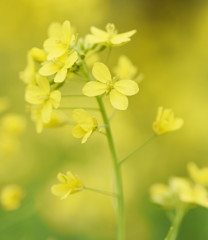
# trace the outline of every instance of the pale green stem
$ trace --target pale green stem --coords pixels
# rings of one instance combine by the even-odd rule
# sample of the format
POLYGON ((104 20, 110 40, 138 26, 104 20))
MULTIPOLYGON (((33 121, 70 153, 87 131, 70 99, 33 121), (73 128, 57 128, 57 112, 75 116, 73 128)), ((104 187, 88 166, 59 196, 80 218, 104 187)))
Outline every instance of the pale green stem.
POLYGON ((109 196, 114 197, 118 196, 114 193, 110 192, 96 189, 87 187, 84 187, 85 190, 93 191, 94 192, 103 194, 109 196))
POLYGON ((152 136, 148 138, 145 142, 134 150, 122 160, 119 162, 119 165, 121 165, 125 162, 131 157, 134 155, 140 150, 148 143, 155 137, 157 136, 154 134, 152 136))
POLYGON ((184 207, 179 206, 176 210, 176 212, 175 216, 173 220, 172 226, 171 226, 166 238, 164 239, 167 240, 176 240, 178 235, 179 229, 180 226, 185 213, 185 211, 184 207))
POLYGON ((112 158, 114 172, 115 178, 115 185, 117 197, 116 198, 117 203, 116 204, 116 209, 117 227, 117 235, 116 240, 124 240, 125 238, 125 229, 124 210, 124 202, 123 189, 122 182, 121 169, 119 168, 119 164, 117 156, 113 139, 109 120, 103 103, 101 97, 96 97, 100 109, 104 124, 108 126, 106 129, 106 138, 107 136, 108 143, 112 158))

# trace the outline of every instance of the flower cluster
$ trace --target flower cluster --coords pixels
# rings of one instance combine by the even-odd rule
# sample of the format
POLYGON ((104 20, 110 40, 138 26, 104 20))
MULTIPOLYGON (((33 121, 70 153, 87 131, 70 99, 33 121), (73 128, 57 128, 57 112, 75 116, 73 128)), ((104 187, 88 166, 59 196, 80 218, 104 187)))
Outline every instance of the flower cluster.
MULTIPOLYGON (((66 83, 79 77, 84 81, 88 80, 81 88, 83 95, 88 97, 97 96, 108 96, 113 107, 119 110, 126 110, 128 106, 128 100, 127 96, 135 95, 139 91, 137 69, 126 56, 121 56, 118 61, 118 65, 113 70, 114 76, 112 76, 108 66, 97 60, 98 53, 108 48, 124 45, 129 42, 136 31, 134 30, 119 34, 113 24, 107 24, 105 31, 92 26, 91 33, 82 38, 75 32, 69 21, 66 21, 62 23, 53 23, 49 26, 48 33, 48 37, 43 43, 43 48, 33 48, 28 51, 26 68, 20 73, 20 77, 26 85, 25 96, 25 100, 29 105, 28 109, 30 110, 32 119, 36 125, 36 129, 38 133, 42 132, 44 127, 59 126, 63 125, 69 122, 69 117, 63 114, 62 107, 62 100, 64 96, 63 92, 67 89, 66 83), (88 67, 92 65, 92 72, 88 67), (94 55, 94 61, 91 60, 94 55)), ((76 138, 82 138, 82 143, 85 143, 91 134, 98 129, 98 121, 89 113, 83 109, 78 108, 73 113, 73 118, 77 124, 72 131, 72 135, 76 138)))
POLYGON ((188 169, 191 179, 188 178, 176 177, 171 178, 168 185, 160 183, 153 185, 150 190, 152 200, 156 203, 163 206, 164 208, 171 209, 175 209, 182 205, 186 208, 190 208, 191 206, 198 205, 203 207, 208 208, 208 194, 207 185, 208 181, 207 168, 202 169, 198 169, 198 167, 193 163, 188 164, 188 169))

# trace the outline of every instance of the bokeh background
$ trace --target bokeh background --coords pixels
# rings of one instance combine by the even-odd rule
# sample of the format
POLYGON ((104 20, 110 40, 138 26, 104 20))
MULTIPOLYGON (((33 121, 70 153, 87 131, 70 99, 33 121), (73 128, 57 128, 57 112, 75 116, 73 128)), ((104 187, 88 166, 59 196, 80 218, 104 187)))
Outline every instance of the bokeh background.
MULTIPOLYGON (((51 184, 57 183, 56 176, 59 171, 65 172, 70 169, 74 173, 78 174, 88 186, 103 189, 110 189, 111 183, 111 166, 105 137, 95 134, 87 143, 83 145, 71 136, 71 128, 67 126, 59 129, 47 129, 41 134, 37 134, 34 126, 26 109, 24 98, 24 85, 19 79, 19 72, 23 70, 26 64, 26 53, 32 47, 42 47, 42 42, 46 39, 47 27, 51 22, 58 21, 70 20, 82 37, 87 33, 92 25, 102 28, 109 22, 115 23, 120 32, 137 29, 137 33, 130 43, 120 48, 113 49, 110 63, 112 67, 116 65, 119 55, 126 54, 144 75, 144 79, 140 85, 140 93, 130 99, 130 105, 127 111, 117 113, 112 122, 118 155, 122 158, 152 134, 151 126, 156 114, 158 106, 171 107, 185 122, 184 127, 179 131, 161 137, 151 142, 123 166, 127 220, 127 239, 159 240, 164 239, 170 224, 164 212, 150 201, 149 188, 154 182, 166 182, 170 176, 187 176, 186 166, 188 162, 193 161, 200 166, 208 165, 207 160, 208 150, 207 146, 208 138, 208 100, 207 96, 208 80, 208 2, 201 0, 80 0, 0 0, 1 13, 0 18, 0 63, 1 67, 0 76, 0 96, 7 96, 11 101, 9 112, 17 113, 25 117, 27 122, 27 128, 20 140, 20 151, 13 156, 1 157, 0 162, 0 187, 12 183, 20 184, 25 190, 26 194, 20 208, 14 211, 6 211, 0 208, 0 240, 63 240, 67 239, 78 240, 101 240, 114 239, 115 233, 114 214, 111 199, 102 195, 85 192, 74 195, 65 201, 61 201, 50 193, 51 184)), ((208 218, 208 210, 197 207, 190 211, 183 222, 178 240, 208 239, 208 229, 206 225, 208 218)), ((81 106, 82 102, 69 100, 63 104, 70 106, 81 106)))

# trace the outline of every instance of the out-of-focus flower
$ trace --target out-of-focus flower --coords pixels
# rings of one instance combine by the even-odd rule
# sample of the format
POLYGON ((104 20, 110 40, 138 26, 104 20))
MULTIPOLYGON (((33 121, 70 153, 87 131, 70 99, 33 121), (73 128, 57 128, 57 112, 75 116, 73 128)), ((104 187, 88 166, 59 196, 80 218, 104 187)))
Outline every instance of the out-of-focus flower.
POLYGON ((61 95, 60 91, 57 90, 51 91, 50 86, 48 79, 39 75, 38 75, 36 80, 37 84, 35 85, 28 85, 26 89, 26 91, 25 98, 28 103, 35 105, 37 105, 37 108, 40 108, 42 113, 42 119, 44 123, 46 123, 50 121, 53 108, 57 109, 59 106, 61 99, 61 95))
POLYGON ((20 147, 20 144, 17 138, 14 137, 7 134, 0 134, 0 158, 1 156, 4 157, 10 157, 16 154, 18 151, 20 147))
POLYGON ((8 109, 10 104, 10 102, 8 98, 6 97, 0 97, 0 113, 2 113, 8 109))
POLYGON ((98 125, 96 118, 92 117, 88 112, 83 109, 75 109, 73 112, 73 117, 74 121, 78 123, 73 129, 72 131, 72 135, 76 138, 82 138, 82 139, 81 143, 85 143, 94 131, 97 129, 98 125))
POLYGON ((33 58, 34 60, 38 62, 41 62, 45 61, 47 56, 45 51, 41 49, 35 47, 33 48, 29 51, 29 53, 33 58))
POLYGON ((51 117, 51 118, 49 122, 44 124, 44 127, 60 127, 68 123, 68 119, 69 120, 67 116, 64 112, 58 111, 53 111, 51 117))
POLYGON ((206 189, 202 186, 201 185, 193 184, 187 179, 178 177, 170 178, 169 185, 159 184, 155 184, 151 187, 150 191, 152 200, 156 203, 161 205, 166 208, 176 208, 180 205, 182 204, 186 204, 187 206, 192 205, 199 205, 208 208, 208 193, 206 189))
POLYGON ((104 31, 100 29, 93 26, 92 28, 91 26, 91 32, 92 34, 87 35, 86 40, 87 42, 95 44, 99 44, 112 47, 113 46, 119 46, 124 44, 130 41, 131 39, 130 37, 134 35, 136 32, 136 30, 131 30, 131 31, 119 34, 118 34, 114 24, 109 23, 106 27, 106 31, 104 31))
POLYGON ((137 73, 137 69, 127 57, 123 55, 119 57, 117 66, 114 69, 114 71, 115 75, 119 77, 119 79, 133 79, 135 78, 137 73))
POLYGON ((203 185, 208 186, 208 167, 202 168, 200 170, 194 162, 188 164, 188 169, 190 176, 195 182, 203 185))
POLYGON ((164 109, 163 107, 159 107, 158 110, 157 116, 155 121, 153 124, 153 130, 157 135, 161 135, 169 132, 177 130, 181 128, 184 122, 183 119, 179 118, 175 118, 174 115, 173 111, 170 109, 164 109))
POLYGON ((62 56, 49 61, 45 62, 41 68, 40 67, 39 73, 44 76, 49 76, 55 74, 54 82, 63 82, 65 79, 67 75, 68 71, 74 64, 77 60, 78 59, 78 55, 76 51, 74 51, 68 55, 64 55, 62 56))
POLYGON ((65 199, 66 198, 71 194, 76 193, 82 190, 83 190, 84 186, 82 182, 81 181, 78 176, 74 175, 69 171, 65 175, 61 173, 60 172, 57 176, 57 178, 61 183, 62 184, 57 184, 52 186, 51 188, 51 192, 55 195, 61 197, 61 199, 65 199))
POLYGON ((1 133, 8 134, 13 136, 17 136, 21 134, 22 134, 25 129, 26 125, 26 121, 25 120, 22 116, 15 114, 7 114, 3 116, 0 123, 0 129, 1 133))
POLYGON ((18 208, 19 208, 21 201, 24 195, 24 191, 23 190, 20 186, 16 185, 6 185, 1 191, 0 196, 0 200, 2 205, 5 210, 14 210, 18 208))
POLYGON ((73 47, 75 41, 75 37, 72 30, 71 25, 69 21, 65 21, 62 25, 59 23, 52 23, 49 28, 48 33, 49 37, 44 43, 44 48, 48 54, 48 59, 51 59, 59 57, 63 55, 72 47, 73 47))
POLYGON ((98 62, 94 64, 92 71, 93 76, 94 76, 97 81, 91 81, 85 84, 84 88, 83 89, 83 94, 90 97, 95 96, 101 95, 104 93, 110 97, 110 101, 113 107, 119 110, 126 110, 128 107, 128 100, 127 96, 131 96, 136 94, 139 90, 138 84, 135 81, 127 79, 123 80, 119 80, 119 78, 115 77, 112 78, 111 74, 107 66, 100 62, 98 62))
POLYGON ((27 55, 27 64, 25 69, 21 72, 20 73, 20 78, 24 83, 29 84, 34 84, 36 83, 35 78, 36 80, 36 74, 37 70, 36 69, 35 62, 29 51, 27 55))

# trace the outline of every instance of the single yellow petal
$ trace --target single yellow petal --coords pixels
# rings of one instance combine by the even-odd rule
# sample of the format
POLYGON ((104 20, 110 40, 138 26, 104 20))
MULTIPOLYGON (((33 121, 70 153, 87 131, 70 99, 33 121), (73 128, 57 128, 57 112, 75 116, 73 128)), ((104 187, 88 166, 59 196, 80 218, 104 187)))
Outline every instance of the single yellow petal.
POLYGON ((87 133, 78 125, 76 126, 72 129, 72 133, 73 137, 77 138, 81 138, 87 133))
POLYGON ((62 28, 63 39, 65 43, 70 43, 70 42, 72 35, 71 25, 69 21, 64 21, 62 28))
POLYGON ((91 135, 93 131, 94 130, 91 130, 87 132, 82 139, 81 143, 84 144, 82 143, 86 143, 86 142, 91 135))
POLYGON ((45 102, 42 108, 42 119, 44 123, 48 123, 50 121, 52 112, 52 105, 50 101, 49 100, 45 102))
POLYGON ((60 38, 62 33, 62 27, 61 23, 57 22, 54 22, 50 24, 48 28, 48 35, 51 39, 51 37, 57 38, 60 38))
POLYGON ((108 35, 108 33, 96 27, 92 26, 90 30, 91 30, 92 34, 93 34, 100 38, 101 39, 106 39, 108 35))
POLYGON ((111 81, 111 74, 107 66, 104 64, 100 62, 98 62, 94 64, 92 71, 92 73, 96 80, 97 80, 103 83, 107 83, 107 82, 111 81))
POLYGON ((39 87, 35 85, 28 85, 25 92, 25 98, 26 102, 31 103, 29 104, 34 104, 36 105, 41 104, 45 101, 41 92, 40 91, 39 87))
POLYGON ((53 107, 56 109, 59 107, 61 99, 61 92, 58 90, 54 90, 56 91, 52 91, 50 95, 50 101, 53 107))
POLYGON ((59 72, 59 66, 53 62, 45 62, 47 63, 43 63, 45 64, 40 68, 39 73, 40 74, 44 76, 49 76, 55 74, 58 70, 59 72))
POLYGON ((126 110, 128 107, 128 98, 124 95, 123 94, 118 92, 117 90, 113 89, 110 93, 110 101, 113 107, 119 110, 126 110))
POLYGON ((62 173, 58 173, 57 178, 61 183, 67 183, 67 177, 62 173))
POLYGON ((131 80, 119 80, 121 81, 117 81, 114 85, 114 88, 119 92, 125 95, 129 96, 136 95, 134 94, 138 93, 139 89, 138 85, 135 81, 131 80))
POLYGON ((40 92, 44 95, 48 95, 50 91, 50 85, 49 81, 46 77, 40 76, 42 75, 37 74, 36 79, 36 81, 40 90, 40 92))
POLYGON ((78 59, 78 55, 76 51, 75 51, 69 55, 66 59, 64 66, 64 68, 69 69, 67 68, 71 68, 78 59))
POLYGON ((83 94, 89 97, 97 96, 103 94, 107 89, 107 85, 103 83, 95 81, 91 81, 87 83, 86 83, 82 90, 83 94))
POLYGON ((59 83, 63 82, 65 79, 67 75, 67 69, 63 68, 59 70, 56 74, 54 80, 54 82, 59 83))
POLYGON ((65 198, 69 195, 71 191, 66 184, 55 184, 57 185, 53 185, 51 188, 51 192, 56 196, 62 197, 65 198))
POLYGON ((126 43, 130 41, 131 40, 130 37, 134 35, 136 32, 136 30, 133 30, 131 31, 119 34, 117 34, 111 38, 110 42, 114 45, 118 45, 126 43))

